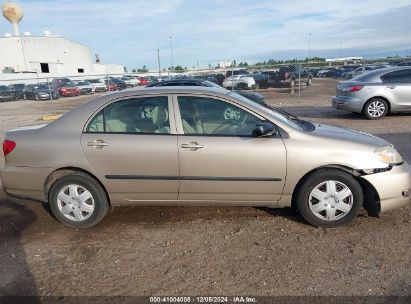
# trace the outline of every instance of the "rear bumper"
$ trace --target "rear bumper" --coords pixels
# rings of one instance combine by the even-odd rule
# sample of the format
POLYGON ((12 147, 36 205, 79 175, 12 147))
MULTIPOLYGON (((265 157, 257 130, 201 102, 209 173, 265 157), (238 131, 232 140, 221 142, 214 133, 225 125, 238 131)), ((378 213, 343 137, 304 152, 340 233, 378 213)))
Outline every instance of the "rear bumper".
POLYGON ((2 186, 5 192, 9 195, 17 197, 28 198, 43 201, 47 201, 44 191, 44 185, 47 178, 53 171, 53 168, 39 168, 25 167, 9 166, 5 166, 0 169, 0 175, 2 186))
POLYGON ((386 172, 362 176, 362 178, 369 182, 374 187, 378 194, 381 208, 380 212, 383 212, 407 205, 411 205, 411 166, 404 162, 402 165, 394 166, 391 170, 386 172))
POLYGON ((333 96, 332 99, 332 106, 337 109, 344 110, 352 112, 361 113, 363 108, 364 102, 357 98, 352 97, 348 96, 333 96))

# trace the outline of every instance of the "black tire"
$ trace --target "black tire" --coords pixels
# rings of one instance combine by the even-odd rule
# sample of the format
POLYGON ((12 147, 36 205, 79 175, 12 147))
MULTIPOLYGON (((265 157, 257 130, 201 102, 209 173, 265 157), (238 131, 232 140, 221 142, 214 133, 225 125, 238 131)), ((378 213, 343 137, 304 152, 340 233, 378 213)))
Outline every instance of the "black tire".
POLYGON ((389 108, 388 104, 384 99, 378 98, 373 98, 367 102, 364 106, 362 111, 364 116, 368 119, 373 120, 381 119, 385 117, 388 113, 389 108))
POLYGON ((312 77, 308 78, 307 82, 307 86, 310 86, 312 83, 312 78, 310 78, 312 77))
MULTIPOLYGON (((102 186, 94 179, 88 175, 81 172, 74 172, 58 179, 58 180, 54 182, 49 191, 49 202, 50 208, 54 216, 58 221, 66 226, 73 228, 88 228, 94 226, 102 220, 109 210, 109 204, 107 196, 102 186), (67 218, 60 210, 58 204, 58 194, 69 185, 78 185, 90 192, 94 201, 94 209, 89 217, 84 220, 78 221, 67 218)), ((73 212, 73 218, 74 216, 74 210, 73 212)))
POLYGON ((35 95, 35 100, 37 101, 41 100, 40 99, 38 95, 35 95))
MULTIPOLYGON (((296 197, 296 206, 304 219, 312 225, 317 227, 332 228, 345 225, 347 224, 357 217, 363 205, 363 192, 361 187, 357 180, 350 174, 337 169, 323 169, 314 173, 306 178, 301 187, 297 190, 296 197), (351 208, 348 212, 339 211, 338 204, 342 204, 347 202, 337 200, 339 196, 325 197, 323 201, 315 202, 314 208, 318 203, 322 207, 324 202, 324 209, 323 214, 316 215, 310 208, 310 193, 319 185, 327 181, 336 181, 337 186, 342 185, 346 186, 351 192, 352 195, 351 208), (328 220, 322 217, 326 217, 330 209, 336 214, 336 220, 328 220)), ((312 201, 316 200, 315 197, 311 197, 312 201)))

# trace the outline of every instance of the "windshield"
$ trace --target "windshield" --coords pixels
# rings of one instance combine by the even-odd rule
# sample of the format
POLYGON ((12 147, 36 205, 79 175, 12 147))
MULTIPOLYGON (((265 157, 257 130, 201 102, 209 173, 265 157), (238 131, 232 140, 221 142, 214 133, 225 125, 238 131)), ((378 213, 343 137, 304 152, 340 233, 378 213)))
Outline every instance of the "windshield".
POLYGON ((75 86, 73 82, 69 80, 62 80, 58 83, 60 83, 60 87, 73 87, 75 86))
POLYGON ((263 105, 234 92, 230 92, 229 95, 235 98, 245 102, 251 105, 256 108, 265 112, 276 119, 290 127, 299 130, 303 132, 304 128, 300 123, 299 125, 298 120, 295 119, 296 117, 284 111, 268 105, 263 105))
POLYGON ((215 83, 207 80, 203 82, 206 87, 212 87, 219 88, 221 89, 222 87, 215 83))
POLYGON ((49 90, 48 86, 44 84, 42 84, 34 86, 35 89, 40 90, 49 90))

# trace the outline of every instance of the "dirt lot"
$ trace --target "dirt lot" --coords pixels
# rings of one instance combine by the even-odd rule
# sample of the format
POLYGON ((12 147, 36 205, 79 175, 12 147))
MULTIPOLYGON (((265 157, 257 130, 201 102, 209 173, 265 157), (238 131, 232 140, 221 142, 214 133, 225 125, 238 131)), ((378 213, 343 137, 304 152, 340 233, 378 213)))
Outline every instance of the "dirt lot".
MULTIPOLYGON (((12 200, 2 196, 0 200, 0 295, 231 295, 411 295, 411 206, 384 214, 382 218, 372 218, 362 215, 349 226, 337 229, 320 229, 309 226, 291 209, 278 210, 246 208, 117 207, 99 226, 85 230, 75 230, 66 228, 55 221, 41 204, 35 202, 12 200)), ((380 136, 394 143, 407 161, 411 163, 411 115, 394 115, 377 122, 364 120, 360 116, 335 110, 330 107, 330 96, 335 92, 335 80, 320 80, 302 91, 298 102, 298 93, 291 96, 286 92, 269 92, 266 99, 271 103, 285 107, 288 111, 308 119, 357 129, 380 136)), ((17 102, 0 104, 0 140, 7 129, 39 122, 43 114, 64 112, 84 102, 85 98, 69 98, 53 102, 17 102)))

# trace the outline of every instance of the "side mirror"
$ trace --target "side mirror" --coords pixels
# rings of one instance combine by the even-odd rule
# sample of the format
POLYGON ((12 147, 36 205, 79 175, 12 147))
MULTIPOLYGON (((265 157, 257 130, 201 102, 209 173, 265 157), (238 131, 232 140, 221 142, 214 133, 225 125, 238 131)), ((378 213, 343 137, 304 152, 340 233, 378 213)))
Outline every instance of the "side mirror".
POLYGON ((255 137, 266 137, 270 136, 277 135, 277 130, 275 125, 270 123, 257 124, 252 133, 252 135, 255 137))

